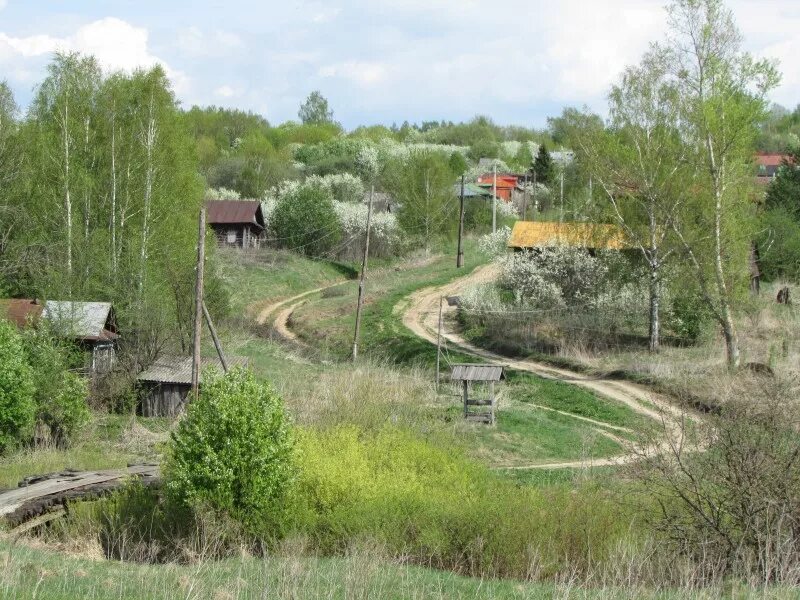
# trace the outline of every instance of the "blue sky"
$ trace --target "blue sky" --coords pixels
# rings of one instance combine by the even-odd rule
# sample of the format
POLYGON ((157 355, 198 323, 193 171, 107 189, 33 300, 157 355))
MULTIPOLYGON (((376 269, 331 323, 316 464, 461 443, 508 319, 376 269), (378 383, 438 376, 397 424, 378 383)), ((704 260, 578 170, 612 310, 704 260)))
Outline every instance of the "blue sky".
MULTIPOLYGON (((184 0, 88 1, 0 0, 0 79, 7 79, 22 107, 27 104, 51 54, 58 48, 94 53, 106 69, 127 69, 159 63, 164 65, 184 106, 214 104, 256 111, 275 123, 297 118, 297 108, 311 90, 318 89, 328 98, 337 119, 350 129, 358 125, 434 119, 463 120, 486 113, 500 123, 541 127, 565 106, 586 106, 603 113, 606 92, 624 66, 636 62, 649 43, 662 37, 666 25, 662 0, 434 0, 266 1, 189 2, 184 0)), ((800 0, 729 0, 750 52, 780 60, 785 79, 772 99, 792 108, 800 102, 800 70, 795 66, 800 47, 800 0)))

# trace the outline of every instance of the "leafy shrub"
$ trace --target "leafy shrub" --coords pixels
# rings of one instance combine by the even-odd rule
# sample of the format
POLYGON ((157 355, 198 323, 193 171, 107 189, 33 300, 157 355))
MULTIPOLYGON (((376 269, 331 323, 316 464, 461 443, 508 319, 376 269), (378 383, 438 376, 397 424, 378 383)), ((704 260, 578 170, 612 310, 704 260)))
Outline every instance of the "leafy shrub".
POLYGON ((508 249, 507 247, 511 234, 511 229, 507 226, 502 226, 493 233, 486 234, 479 239, 478 244, 480 251, 492 257, 498 257, 506 253, 508 249))
POLYGON ((293 440, 290 426, 281 399, 268 384, 258 382, 250 372, 236 369, 223 376, 212 373, 205 375, 200 396, 189 404, 187 414, 172 434, 164 470, 167 493, 176 503, 196 508, 206 505, 219 514, 228 515, 240 522, 250 531, 261 531, 278 518, 283 499, 293 479, 293 440))
POLYGON ((317 256, 331 252, 340 241, 342 234, 340 224, 330 194, 319 188, 311 186, 299 186, 293 191, 279 198, 270 218, 270 229, 277 239, 280 246, 296 250, 309 256, 317 256))
POLYGON ((89 421, 90 413, 87 403, 88 387, 85 379, 70 371, 73 351, 69 346, 58 340, 43 329, 27 331, 24 337, 24 344, 27 358, 32 368, 34 387, 34 400, 36 407, 36 420, 49 428, 50 438, 60 447, 66 446, 72 436, 89 421))
POLYGON ((316 545, 314 549, 327 554, 343 552, 358 540, 371 539, 386 547, 389 552, 427 566, 446 568, 472 575, 529 577, 533 567, 543 576, 551 576, 555 571, 588 572, 595 564, 607 560, 614 547, 630 532, 630 522, 614 504, 612 496, 595 485, 577 489, 557 488, 545 491, 517 486, 467 458, 450 444, 439 444, 404 430, 388 427, 368 435, 354 426, 341 426, 329 430, 304 430, 298 438, 301 460, 296 492, 293 530, 316 545))
POLYGON ((696 294, 678 293, 672 300, 667 320, 668 327, 678 336, 694 341, 698 339, 709 324, 712 318, 706 303, 696 294))
POLYGON ((15 326, 7 321, 0 319, 0 452, 4 452, 28 435, 33 424, 35 415, 33 373, 27 361, 21 337, 15 326))

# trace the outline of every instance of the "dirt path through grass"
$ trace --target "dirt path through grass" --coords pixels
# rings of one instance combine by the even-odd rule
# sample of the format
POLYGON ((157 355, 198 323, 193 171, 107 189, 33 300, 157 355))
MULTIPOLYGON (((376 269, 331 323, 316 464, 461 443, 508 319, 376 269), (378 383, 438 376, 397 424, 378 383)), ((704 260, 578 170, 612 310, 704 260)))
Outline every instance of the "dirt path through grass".
MULTIPOLYGON (((474 345, 452 330, 452 317, 456 309, 445 304, 442 334, 447 343, 462 351, 494 364, 502 364, 516 370, 533 373, 541 377, 565 382, 585 388, 601 396, 625 405, 634 411, 665 426, 675 441, 683 434, 681 424, 688 412, 671 403, 668 399, 641 386, 628 382, 591 376, 527 359, 512 359, 474 345)), ((477 268, 471 273, 448 284, 420 289, 407 297, 395 307, 395 313, 402 313, 403 324, 416 335, 436 345, 438 324, 438 308, 441 297, 457 296, 470 286, 495 280, 498 271, 494 265, 486 265, 477 268)), ((630 452, 623 455, 598 459, 587 458, 583 460, 532 464, 513 468, 570 468, 592 466, 619 465, 638 459, 638 454, 630 452)), ((660 449, 653 448, 654 453, 660 449)))

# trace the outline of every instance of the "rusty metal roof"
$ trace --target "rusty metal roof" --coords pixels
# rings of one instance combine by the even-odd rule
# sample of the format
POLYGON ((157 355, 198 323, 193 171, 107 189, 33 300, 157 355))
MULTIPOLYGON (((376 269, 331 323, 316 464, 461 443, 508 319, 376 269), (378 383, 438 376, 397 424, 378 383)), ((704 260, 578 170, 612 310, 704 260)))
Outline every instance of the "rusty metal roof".
POLYGON ((569 246, 596 249, 607 249, 620 250, 630 248, 630 244, 622 229, 618 226, 610 224, 580 223, 570 222, 563 223, 553 222, 517 221, 514 225, 508 247, 513 248, 542 248, 560 246, 569 246))
POLYGON ((453 364, 451 370, 450 381, 479 381, 484 382, 505 380, 505 367, 501 365, 463 364, 453 364))
POLYGON ((45 306, 39 300, 25 299, 0 299, 0 317, 7 319, 21 328, 31 323, 35 323, 39 318, 45 306))
POLYGON ((208 222, 210 225, 219 224, 253 224, 263 229, 265 224, 260 201, 256 200, 209 200, 205 202, 207 210, 208 222))
POLYGON ((50 322, 58 333, 66 337, 77 339, 95 341, 103 340, 108 341, 116 338, 116 325, 111 303, 105 302, 91 302, 59 301, 47 300, 41 317, 50 322))
MULTIPOLYGON (((192 357, 170 356, 162 356, 147 369, 138 375, 137 380, 156 383, 191 384, 192 362, 192 357)), ((222 372, 222 366, 218 357, 201 359, 201 380, 203 371, 211 366, 222 372)), ((240 367, 247 367, 249 363, 248 358, 235 356, 226 356, 229 368, 240 367)))

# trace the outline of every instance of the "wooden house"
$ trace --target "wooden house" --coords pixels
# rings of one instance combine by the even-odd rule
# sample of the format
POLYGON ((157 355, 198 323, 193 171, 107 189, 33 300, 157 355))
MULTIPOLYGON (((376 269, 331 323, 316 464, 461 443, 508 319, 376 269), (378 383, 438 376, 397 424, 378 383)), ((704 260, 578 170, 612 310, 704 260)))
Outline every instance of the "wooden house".
POLYGON ((206 204, 208 225, 212 228, 219 246, 247 249, 260 247, 263 240, 266 225, 260 201, 256 200, 208 200, 206 204))
MULTIPOLYGON (((505 202, 511 202, 515 193, 522 190, 520 175, 509 173, 497 173, 496 184, 496 193, 497 197, 505 202)), ((495 182, 494 173, 488 172, 478 177, 476 185, 487 191, 491 195, 495 188, 494 186, 495 182)))
POLYGON ((622 228, 616 225, 574 222, 549 222, 517 221, 514 226, 507 246, 516 251, 531 250, 562 246, 585 248, 590 254, 594 254, 597 250, 606 249, 624 251, 632 248, 630 243, 622 228))
POLYGON ((112 305, 107 302, 86 302, 49 300, 43 303, 34 299, 0 299, 0 316, 4 316, 21 327, 34 326, 45 322, 54 334, 73 341, 87 353, 87 370, 91 375, 104 374, 111 370, 116 360, 116 348, 118 335, 116 318, 112 305))
MULTIPOLYGON (((192 364, 192 358, 181 356, 162 356, 137 376, 140 392, 139 413, 144 416, 161 416, 174 417, 182 412, 188 399, 191 388, 192 364)), ((218 358, 204 358, 201 362, 201 374, 200 385, 202 386, 202 372, 211 366, 222 373, 223 369, 218 358)), ((226 357, 229 368, 247 366, 248 359, 240 357, 226 357)))
POLYGON ((505 367, 501 365, 490 365, 465 363, 452 365, 450 377, 451 382, 462 384, 463 410, 465 419, 481 421, 490 424, 494 424, 496 419, 496 399, 494 383, 505 380, 505 367), (474 392, 482 387, 485 389, 487 395, 483 398, 470 397, 470 391, 474 392), (488 412, 479 412, 471 411, 469 407, 488 407, 488 412))

